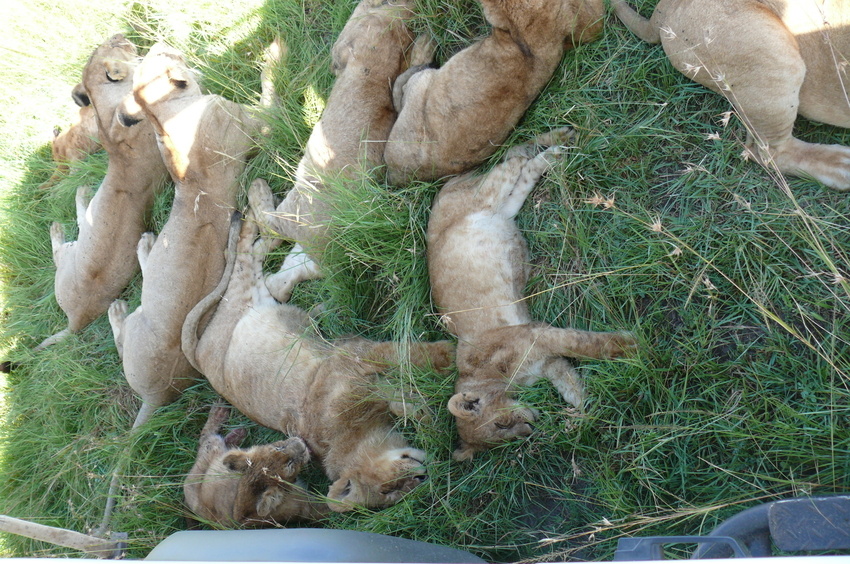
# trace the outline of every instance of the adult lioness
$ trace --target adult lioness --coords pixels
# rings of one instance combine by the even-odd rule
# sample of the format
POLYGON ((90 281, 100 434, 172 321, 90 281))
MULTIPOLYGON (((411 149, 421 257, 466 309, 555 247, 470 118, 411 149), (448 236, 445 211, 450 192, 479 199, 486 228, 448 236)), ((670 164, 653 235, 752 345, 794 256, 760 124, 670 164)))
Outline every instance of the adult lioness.
POLYGON ((660 43, 674 67, 690 78, 729 99, 747 128, 749 152, 764 166, 775 165, 782 173, 811 177, 836 190, 850 190, 850 147, 807 143, 794 137, 792 130, 797 115, 841 127, 850 127, 850 80, 846 71, 850 57, 850 0, 660 0, 650 20, 641 17, 622 0, 613 0, 613 6, 617 15, 631 31, 647 42, 660 43))
POLYGON ((128 128, 118 121, 119 108, 128 96, 132 98, 132 76, 137 63, 137 48, 119 33, 95 49, 83 71, 83 80, 74 90, 74 95, 80 104, 93 108, 99 137, 109 157, 106 176, 92 199, 88 187, 79 188, 76 197, 76 209, 79 232, 76 241, 66 242, 63 225, 56 223, 52 224, 50 232, 54 261, 56 265, 55 293, 58 304, 68 317, 68 328, 43 341, 37 348, 44 348, 70 333, 78 332, 105 312, 137 271, 136 246, 145 228, 145 217, 153 203, 155 192, 167 180, 167 173, 160 154, 152 126, 148 123, 140 123, 128 128))
POLYGON ((575 45, 595 39, 601 31, 604 8, 602 0, 481 0, 485 18, 493 27, 490 36, 455 54, 440 69, 414 68, 397 80, 394 96, 398 117, 390 133, 384 154, 389 182, 402 185, 414 179, 431 180, 469 170, 494 153, 551 77, 563 55, 565 45, 575 45))
MULTIPOLYGON (((264 238, 253 244, 258 229, 250 216, 242 228, 232 275, 223 277, 220 286, 188 315, 183 332, 183 349, 220 395, 248 417, 264 426, 303 438, 332 481, 328 494, 330 509, 344 512, 356 505, 381 507, 393 504, 425 479, 424 452, 410 447, 404 437, 394 428, 390 413, 394 404, 379 396, 378 375, 400 362, 400 344, 355 338, 329 342, 323 339, 306 313, 293 305, 277 303, 263 282, 262 261, 269 244, 264 238), (198 323, 217 303, 218 308, 198 340, 198 323)), ((410 363, 441 369, 451 365, 454 347, 447 342, 409 344, 410 363)), ((255 179, 251 192, 265 181, 255 179)))
POLYGON ((334 180, 344 180, 369 174, 383 164, 383 148, 396 115, 392 100, 392 83, 408 66, 407 56, 413 39, 406 22, 414 15, 410 8, 411 0, 363 0, 356 7, 332 48, 333 71, 336 78, 320 120, 313 129, 296 172, 294 186, 276 210, 270 191, 262 199, 263 204, 260 219, 279 235, 296 243, 278 272, 267 279, 270 291, 281 302, 288 301, 293 288, 298 282, 321 277, 320 256, 327 242, 326 226, 330 195, 328 191, 334 180))
POLYGON ((523 293, 529 272, 526 244, 513 220, 528 195, 548 166, 547 159, 559 149, 551 148, 539 153, 535 145, 556 146, 571 137, 571 129, 562 129, 540 136, 533 143, 510 149, 502 163, 482 177, 469 173, 448 181, 435 198, 427 231, 429 273, 433 299, 449 331, 458 336, 457 365, 459 375, 448 407, 456 419, 461 444, 454 454, 455 460, 465 460, 495 444, 529 434, 536 412, 522 406, 512 397, 518 385, 529 385, 542 378, 550 379, 567 402, 580 408, 585 398, 580 376, 566 357, 611 358, 629 353, 635 346, 634 337, 624 332, 596 332, 558 328, 531 320, 523 293))
POLYGON ((298 475, 304 465, 309 462, 310 455, 305 443, 298 437, 243 449, 238 447, 246 435, 243 428, 236 429, 224 437, 219 434, 220 427, 228 418, 230 410, 223 406, 214 406, 201 433, 196 460, 184 482, 185 503, 197 518, 225 526, 270 527, 297 520, 310 520, 319 518, 327 512, 327 505, 309 495, 298 475))

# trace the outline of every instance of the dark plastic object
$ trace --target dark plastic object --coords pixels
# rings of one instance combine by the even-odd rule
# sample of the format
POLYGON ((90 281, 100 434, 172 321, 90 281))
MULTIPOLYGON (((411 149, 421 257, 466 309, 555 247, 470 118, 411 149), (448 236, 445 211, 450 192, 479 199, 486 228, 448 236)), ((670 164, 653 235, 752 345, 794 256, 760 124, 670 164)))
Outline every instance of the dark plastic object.
POLYGON ((661 537, 619 538, 617 550, 613 558, 614 561, 635 561, 664 560, 662 549, 664 545, 686 543, 696 543, 716 545, 722 545, 732 551, 736 557, 747 557, 751 555, 734 538, 715 536, 665 536, 661 537))
MULTIPOLYGON (((747 546, 754 557, 772 556, 771 541, 781 550, 790 552, 850 549, 850 496, 838 495, 784 500, 765 504, 748 509, 726 520, 711 532, 709 536, 730 536, 747 546)), ((728 548, 718 545, 701 545, 691 558, 725 558, 732 555, 728 548)))
POLYGON ((157 545, 144 560, 153 561, 216 561, 247 562, 279 562, 416 563, 477 564, 485 561, 467 552, 434 544, 367 532, 327 529, 294 529, 283 529, 211 531, 185 531, 172 534, 157 545))
MULTIPOLYGON (((772 555, 771 549, 770 534, 767 517, 770 503, 753 507, 743 511, 725 520, 711 532, 709 536, 723 536, 732 537, 747 547, 753 557, 764 557, 772 555)), ((719 545, 700 545, 691 557, 695 559, 728 558, 732 556, 732 552, 726 547, 719 545)))
POLYGON ((769 527, 773 541, 777 548, 784 551, 821 551, 850 549, 850 495, 818 498, 802 498, 779 501, 772 504, 768 512, 769 527))

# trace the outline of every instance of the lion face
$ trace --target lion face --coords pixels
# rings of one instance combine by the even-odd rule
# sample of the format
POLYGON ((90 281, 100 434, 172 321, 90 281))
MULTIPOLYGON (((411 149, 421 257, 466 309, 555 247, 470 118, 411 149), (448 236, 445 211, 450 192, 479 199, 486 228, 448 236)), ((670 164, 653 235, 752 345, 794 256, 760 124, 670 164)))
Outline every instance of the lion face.
POLYGON ((506 392, 503 388, 499 390, 473 390, 457 393, 449 400, 448 409, 455 417, 461 444, 452 456, 457 461, 470 460, 475 453, 488 449, 494 445, 512 440, 518 437, 528 437, 533 430, 532 423, 538 418, 535 410, 522 406, 515 400, 506 396, 506 392))
POLYGON ((233 450, 224 457, 223 463, 230 471, 241 474, 238 484, 236 498, 234 505, 234 516, 241 521, 258 518, 283 521, 291 517, 292 496, 302 494, 293 488, 301 468, 310 461, 309 449, 301 438, 291 438, 286 440, 258 446, 245 450, 233 450))
POLYGON ((329 505, 330 509, 339 512, 349 511, 356 505, 368 507, 384 507, 394 504, 403 496, 428 478, 424 468, 425 452, 411 448, 400 448, 387 451, 377 457, 368 459, 366 463, 358 465, 357 471, 352 471, 342 476, 331 485, 328 496, 332 501, 329 505))
POLYGON ((397 47, 411 44, 412 38, 403 21, 413 16, 409 0, 390 2, 383 0, 375 0, 368 2, 360 2, 350 17, 348 22, 340 34, 332 49, 332 72, 338 76, 350 63, 370 65, 364 72, 380 76, 387 74, 398 74, 403 63, 403 49, 397 47), (380 65, 387 70, 375 68, 380 65))
POLYGON ((173 48, 161 42, 153 45, 136 70, 133 80, 133 90, 136 103, 142 105, 150 105, 162 100, 186 97, 196 97, 201 95, 200 87, 193 71, 188 67, 182 54, 173 48))
POLYGON ((120 142, 123 133, 121 124, 117 124, 117 111, 123 100, 132 94, 132 82, 133 72, 138 61, 136 47, 121 34, 117 34, 98 47, 91 56, 83 71, 83 81, 72 90, 72 96, 76 103, 82 107, 92 105, 95 110, 100 131, 106 142, 120 142))

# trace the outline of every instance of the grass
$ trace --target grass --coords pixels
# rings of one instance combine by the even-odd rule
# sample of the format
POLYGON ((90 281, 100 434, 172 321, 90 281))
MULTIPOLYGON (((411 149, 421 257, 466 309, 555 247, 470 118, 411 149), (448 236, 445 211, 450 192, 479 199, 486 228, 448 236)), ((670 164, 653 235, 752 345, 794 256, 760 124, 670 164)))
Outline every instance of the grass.
MULTIPOLYGON (((507 145, 569 122, 580 132, 579 142, 535 190, 517 219, 529 244, 533 269, 528 289, 533 317, 558 325, 600 330, 631 329, 641 338, 641 354, 632 360, 581 362, 591 400, 586 418, 574 419, 551 386, 543 382, 521 393, 542 415, 533 437, 477 456, 470 464, 450 461, 456 435, 445 405, 453 382, 401 369, 396 381, 414 385, 429 397, 436 424, 400 423, 414 445, 430 453, 430 480, 392 508, 330 516, 320 526, 374 531, 464 548, 494 562, 610 558, 621 535, 700 534, 743 507, 789 496, 847 491, 850 472, 848 218, 848 198, 804 179, 785 179, 740 159, 745 133, 737 117, 722 123, 729 104, 673 71, 660 48, 642 44, 609 17, 604 38, 566 55, 547 88, 527 113, 507 145)), ((73 114, 69 93, 92 49, 110 34, 123 30, 144 49, 162 37, 184 50, 203 73, 205 88, 246 104, 258 100, 260 49, 279 32, 290 50, 275 79, 281 98, 271 137, 244 177, 264 176, 282 194, 330 87, 329 48, 355 2, 260 0, 123 3, 98 1, 14 5, 4 49, 3 81, 0 262, 3 333, 0 349, 19 366, 7 377, 0 442, 0 512, 82 532, 98 524, 111 470, 129 445, 130 454, 114 529, 130 533, 130 556, 140 557, 167 534, 184 528, 181 486, 214 393, 201 381, 132 438, 127 432, 138 403, 124 381, 106 319, 36 356, 30 348, 65 324, 53 297, 48 224, 60 220, 73 232, 73 194, 79 184, 97 184, 107 161, 96 154, 47 191, 36 188, 51 175, 46 133, 73 114)), ((423 233, 436 183, 395 190, 364 179, 339 200, 327 278, 301 285, 292 299, 303 307, 326 303, 321 327, 329 337, 358 332, 374 338, 444 338, 429 302, 423 233)), ((477 3, 421 0, 415 30, 430 32, 440 44, 440 60, 487 32, 477 3)), ((807 141, 850 144, 850 132, 799 120, 797 134, 807 141)), ((69 554, 64 550, 10 537, 3 548, 8 556, 69 554)), ((230 425, 249 425, 249 442, 270 441, 278 436, 236 416, 230 425)), ((325 493, 328 481, 316 467, 306 474, 312 488, 325 493)), ((168 194, 158 200, 154 226, 167 218, 168 194)), ((140 285, 136 279, 124 296, 137 304, 140 285)), ((654 1, 634 2, 647 14, 654 1)))

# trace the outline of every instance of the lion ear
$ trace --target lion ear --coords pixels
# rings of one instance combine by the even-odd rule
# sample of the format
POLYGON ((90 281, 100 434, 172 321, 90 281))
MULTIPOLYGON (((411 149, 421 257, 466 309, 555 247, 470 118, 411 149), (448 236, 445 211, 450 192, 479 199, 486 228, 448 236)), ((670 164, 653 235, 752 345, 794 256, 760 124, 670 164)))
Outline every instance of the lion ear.
POLYGON ((466 392, 456 394, 449 399, 448 408, 451 414, 462 419, 471 419, 480 416, 483 405, 483 401, 478 395, 466 392))
POLYGON ((188 87, 190 80, 188 73, 192 72, 187 69, 177 67, 173 67, 168 70, 168 77, 171 83, 177 88, 182 90, 188 87))
POLYGON ((116 60, 107 60, 105 63, 107 77, 110 81, 115 82, 124 80, 130 73, 130 67, 124 61, 116 60))
POLYGON ((91 105, 91 101, 85 88, 82 83, 78 83, 72 90, 72 98, 75 103, 80 107, 85 107, 91 105))
POLYGON ((330 509, 336 512, 346 512, 352 510, 358 496, 358 488, 356 483, 346 477, 342 477, 334 482, 329 488, 328 497, 331 501, 328 505, 330 509))
POLYGON ((249 459, 246 452, 236 451, 226 455, 222 461, 225 466, 230 470, 236 472, 243 472, 249 468, 249 459))

